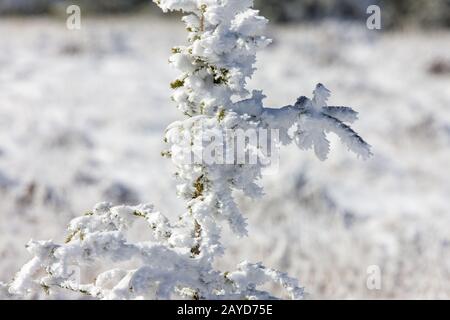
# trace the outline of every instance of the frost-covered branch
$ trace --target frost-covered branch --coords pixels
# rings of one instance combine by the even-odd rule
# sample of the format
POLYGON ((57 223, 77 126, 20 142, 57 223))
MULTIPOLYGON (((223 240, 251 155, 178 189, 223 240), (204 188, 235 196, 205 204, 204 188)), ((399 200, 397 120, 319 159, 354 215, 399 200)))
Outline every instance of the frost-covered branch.
POLYGON ((270 281, 280 284, 292 298, 301 298, 302 290, 296 286, 296 281, 280 273, 257 264, 244 263, 240 265, 238 271, 224 273, 213 270, 211 265, 200 259, 194 259, 190 251, 166 243, 173 236, 165 219, 161 219, 161 215, 148 206, 128 207, 124 206, 114 207, 104 202, 96 206, 92 212, 71 222, 69 229, 70 236, 65 244, 60 245, 50 241, 30 241, 26 248, 35 257, 23 267, 10 285, 10 293, 19 297, 26 296, 40 292, 44 295, 52 295, 59 298, 66 298, 68 293, 103 299, 164 299, 179 298, 202 299, 248 299, 262 297, 272 297, 267 293, 256 289, 255 285, 260 285, 270 281), (82 284, 79 277, 74 277, 73 265, 81 267, 105 261, 117 265, 133 260, 138 267, 129 269, 116 267, 97 274, 93 283, 82 284), (126 239, 126 232, 136 221, 145 221, 153 232, 153 241, 131 242, 126 239))
POLYGON ((241 263, 236 272, 220 272, 213 269, 213 262, 225 251, 221 241, 221 229, 226 223, 237 236, 247 235, 247 224, 233 197, 233 192, 240 189, 253 198, 264 194, 257 183, 268 163, 263 161, 246 162, 247 157, 268 158, 273 151, 264 153, 269 139, 263 139, 253 134, 262 130, 273 130, 279 133, 278 144, 296 143, 302 149, 313 148, 318 157, 324 161, 331 147, 326 134, 335 133, 350 150, 365 159, 371 155, 369 145, 345 123, 353 123, 357 118, 357 113, 350 108, 328 106, 329 91, 321 84, 317 86, 311 99, 300 97, 295 104, 281 108, 267 108, 263 106, 264 94, 260 91, 248 92, 246 82, 253 74, 257 51, 270 44, 271 40, 263 36, 267 20, 252 8, 253 0, 154 0, 165 11, 182 10, 188 34, 188 44, 173 48, 170 63, 182 73, 171 85, 173 92, 172 98, 186 118, 169 125, 165 137, 168 148, 163 154, 171 159, 176 168, 177 192, 187 203, 186 210, 174 224, 150 206, 126 207, 114 207, 108 204, 98 204, 92 212, 71 222, 66 244, 57 244, 51 241, 31 241, 27 248, 34 257, 17 275, 8 288, 12 295, 29 297, 40 292, 58 297, 68 292, 103 299, 168 299, 176 297, 195 299, 255 299, 274 298, 273 294, 257 289, 269 281, 283 287, 289 298, 298 299, 303 298, 303 290, 295 279, 275 270, 266 268, 261 264, 241 263), (108 265, 104 271, 82 281, 73 281, 71 266, 92 266, 100 263, 108 265), (128 240, 127 231, 138 220, 145 222, 151 231, 147 240, 139 242, 128 240), (204 158, 205 150, 211 151, 212 158, 204 158), (245 140, 238 137, 243 131, 245 140))

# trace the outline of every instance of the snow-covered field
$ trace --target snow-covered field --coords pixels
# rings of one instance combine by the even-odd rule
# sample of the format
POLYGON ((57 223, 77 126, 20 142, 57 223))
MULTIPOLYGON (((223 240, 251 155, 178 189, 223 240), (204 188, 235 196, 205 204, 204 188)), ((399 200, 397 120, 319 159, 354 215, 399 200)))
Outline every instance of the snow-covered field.
MULTIPOLYGON (((282 151, 280 174, 264 177, 266 197, 254 202, 242 198, 241 205, 249 220, 249 238, 236 239, 228 233, 229 250, 221 262, 223 267, 234 267, 240 260, 263 261, 265 265, 287 271, 301 280, 311 298, 450 298, 450 72, 443 67, 432 73, 429 68, 435 61, 450 61, 450 32, 407 31, 402 33, 381 34, 355 26, 330 22, 312 26, 271 27, 270 34, 275 40, 271 47, 259 55, 258 70, 251 86, 265 91, 268 106, 282 106, 293 103, 299 95, 310 95, 316 83, 321 82, 333 91, 331 105, 351 105, 361 113, 355 129, 373 146, 375 157, 366 163, 358 160, 337 142, 328 162, 322 163, 311 154, 292 147, 282 151), (380 266, 382 289, 370 291, 366 286, 368 266, 380 266)), ((2 18, 0 22, 0 281, 8 282, 29 256, 23 247, 30 238, 64 240, 66 223, 102 200, 117 204, 152 203, 165 214, 175 218, 183 209, 183 203, 176 198, 171 162, 161 157, 163 131, 167 125, 181 116, 170 101, 169 84, 177 75, 167 64, 171 46, 184 42, 182 23, 152 17, 85 20, 81 31, 68 31, 63 20, 30 19, 24 20, 2 18)))

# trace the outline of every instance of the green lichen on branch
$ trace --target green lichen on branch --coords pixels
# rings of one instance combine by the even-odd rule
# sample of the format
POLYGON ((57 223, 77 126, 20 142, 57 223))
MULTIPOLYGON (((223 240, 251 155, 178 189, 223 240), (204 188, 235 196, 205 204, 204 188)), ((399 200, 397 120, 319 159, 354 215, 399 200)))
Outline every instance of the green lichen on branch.
POLYGON ((184 86, 184 80, 178 79, 176 80, 170 84, 170 87, 175 90, 175 89, 180 88, 184 86))
POLYGON ((72 232, 66 237, 65 242, 66 244, 71 242, 75 237, 77 234, 82 242, 84 239, 84 233, 80 230, 82 229, 78 229, 72 232))
POLYGON ((191 256, 194 257, 199 256, 201 252, 200 250, 201 244, 200 245, 202 234, 202 228, 200 224, 199 224, 197 220, 195 220, 194 223, 194 228, 193 237, 196 239, 197 243, 195 246, 191 248, 191 256))
POLYGON ((202 196, 205 189, 205 186, 204 175, 202 175, 195 181, 194 186, 195 192, 194 190, 193 199, 194 199, 198 198, 202 196))

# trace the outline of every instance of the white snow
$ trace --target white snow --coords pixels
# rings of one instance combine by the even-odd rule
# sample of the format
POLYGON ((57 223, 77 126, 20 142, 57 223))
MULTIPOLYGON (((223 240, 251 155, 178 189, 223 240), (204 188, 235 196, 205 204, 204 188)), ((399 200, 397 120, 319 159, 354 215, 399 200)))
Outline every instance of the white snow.
MULTIPOLYGON (((330 23, 312 27, 271 27, 269 35, 277 41, 258 57, 257 71, 250 88, 263 89, 267 105, 278 106, 292 104, 300 93, 309 93, 316 83, 323 82, 333 93, 328 104, 355 106, 360 118, 355 127, 373 147, 374 157, 366 162, 359 161, 334 139, 328 161, 323 163, 307 152, 301 152, 295 147, 282 151, 279 175, 265 177, 264 184, 266 196, 253 202, 242 197, 239 207, 249 220, 249 238, 240 239, 227 235, 232 244, 220 264, 225 268, 233 268, 241 260, 260 261, 300 279, 312 298, 448 298, 450 265, 450 203, 448 199, 450 192, 450 76, 427 74, 427 68, 434 58, 449 58, 450 34, 413 32, 379 35, 357 27, 330 23), (383 273, 383 290, 373 293, 366 288, 366 270, 369 265, 379 265, 383 273)), ((168 84, 178 75, 165 62, 172 46, 183 42, 183 28, 179 22, 141 18, 86 21, 81 32, 69 33, 62 21, 1 19, 0 34, 5 35, 0 44, 0 263, 0 280, 7 283, 29 257, 24 247, 30 238, 63 240, 63 229, 70 219, 88 210, 100 200, 131 204, 150 202, 161 212, 175 214, 183 211, 183 205, 176 199, 171 162, 160 157, 164 145, 161 138, 168 124, 180 117, 170 100, 168 84)))

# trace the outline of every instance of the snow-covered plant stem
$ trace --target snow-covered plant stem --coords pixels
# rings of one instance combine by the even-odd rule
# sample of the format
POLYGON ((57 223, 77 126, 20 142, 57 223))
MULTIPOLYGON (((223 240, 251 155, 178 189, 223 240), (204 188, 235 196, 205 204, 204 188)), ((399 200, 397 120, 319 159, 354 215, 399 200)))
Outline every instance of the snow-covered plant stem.
POLYGON ((34 258, 23 267, 9 287, 9 294, 28 297, 41 293, 61 297, 70 292, 105 299, 168 299, 176 297, 195 299, 257 299, 274 298, 274 294, 257 289, 264 284, 271 281, 284 288, 289 298, 298 299, 303 298, 303 290, 295 279, 260 264, 241 263, 235 272, 221 272, 213 269, 213 263, 224 251, 221 241, 221 227, 226 223, 237 236, 247 236, 246 222, 233 198, 233 191, 241 190, 250 197, 262 196, 262 190, 257 183, 268 164, 264 160, 255 163, 211 161, 197 161, 191 156, 201 154, 215 141, 214 154, 244 152, 256 155, 263 160, 269 155, 261 152, 268 142, 263 139, 247 141, 241 150, 237 149, 233 139, 241 132, 275 130, 279 134, 276 142, 284 145, 294 142, 302 149, 313 149, 320 159, 325 160, 330 150, 326 134, 335 133, 349 149, 365 159, 371 156, 370 147, 346 124, 357 120, 357 113, 350 108, 327 106, 329 91, 321 84, 317 85, 312 100, 302 96, 293 105, 280 108, 264 108, 262 91, 247 92, 246 83, 255 70, 256 52, 272 42, 263 35, 268 21, 252 8, 253 0, 153 0, 165 11, 179 10, 185 13, 184 20, 188 33, 187 45, 174 47, 170 63, 181 71, 180 77, 170 84, 174 91, 172 98, 187 119, 169 125, 165 138, 169 149, 162 154, 172 159, 176 169, 178 192, 187 202, 187 208, 176 223, 171 223, 151 206, 117 207, 105 203, 97 205, 93 211, 71 222, 66 243, 61 245, 48 241, 31 241, 27 247, 34 258), (137 220, 147 223, 153 235, 148 241, 134 242, 127 240, 126 231, 137 220), (72 266, 83 267, 103 262, 104 272, 74 280, 72 266), (230 139, 212 139, 230 132, 235 135, 230 139))

